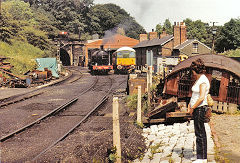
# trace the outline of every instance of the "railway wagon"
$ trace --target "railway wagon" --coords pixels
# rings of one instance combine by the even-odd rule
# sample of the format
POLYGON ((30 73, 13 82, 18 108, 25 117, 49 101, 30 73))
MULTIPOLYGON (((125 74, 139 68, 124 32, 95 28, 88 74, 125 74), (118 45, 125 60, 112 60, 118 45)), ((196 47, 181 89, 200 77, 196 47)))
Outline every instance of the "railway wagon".
POLYGON ((103 46, 100 46, 102 47, 98 50, 94 52, 93 53, 91 56, 91 60, 89 64, 89 69, 90 69, 92 74, 106 74, 110 71, 113 70, 113 66, 111 62, 111 58, 110 54, 106 52, 103 48, 103 46))
POLYGON ((134 70, 136 66, 136 52, 133 48, 129 47, 122 47, 118 49, 113 54, 112 59, 114 71, 116 73, 125 73, 129 72, 134 71, 134 70))

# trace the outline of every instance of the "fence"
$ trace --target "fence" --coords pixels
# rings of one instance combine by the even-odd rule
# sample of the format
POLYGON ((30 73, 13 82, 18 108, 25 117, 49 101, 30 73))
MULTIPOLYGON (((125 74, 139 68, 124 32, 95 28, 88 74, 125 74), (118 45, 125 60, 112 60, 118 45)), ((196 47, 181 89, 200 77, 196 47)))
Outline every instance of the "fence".
POLYGON ((214 105, 212 107, 213 112, 222 113, 231 113, 231 114, 236 112, 237 110, 238 105, 236 104, 224 102, 214 101, 214 105))

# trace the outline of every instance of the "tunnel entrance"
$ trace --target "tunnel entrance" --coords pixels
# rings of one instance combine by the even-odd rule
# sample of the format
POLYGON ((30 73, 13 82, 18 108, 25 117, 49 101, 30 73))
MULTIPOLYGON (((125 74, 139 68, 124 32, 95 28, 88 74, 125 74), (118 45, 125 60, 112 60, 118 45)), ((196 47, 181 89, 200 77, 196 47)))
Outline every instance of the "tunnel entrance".
POLYGON ((60 49, 60 59, 62 63, 63 66, 70 66, 71 65, 70 62, 70 57, 66 50, 62 49, 60 49))

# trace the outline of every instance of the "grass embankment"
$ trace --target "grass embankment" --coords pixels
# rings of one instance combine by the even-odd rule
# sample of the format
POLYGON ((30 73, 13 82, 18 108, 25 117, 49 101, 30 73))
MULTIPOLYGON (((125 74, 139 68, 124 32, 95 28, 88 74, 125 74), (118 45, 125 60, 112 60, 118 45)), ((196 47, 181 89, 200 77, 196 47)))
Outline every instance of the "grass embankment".
POLYGON ((11 71, 16 75, 22 75, 25 73, 29 70, 34 70, 32 69, 36 68, 36 63, 35 59, 40 57, 44 57, 45 56, 45 52, 38 48, 28 43, 20 41, 13 41, 12 44, 10 44, 3 42, 0 41, 0 56, 3 56, 8 57, 7 62, 10 62, 11 65, 14 66, 11 71))

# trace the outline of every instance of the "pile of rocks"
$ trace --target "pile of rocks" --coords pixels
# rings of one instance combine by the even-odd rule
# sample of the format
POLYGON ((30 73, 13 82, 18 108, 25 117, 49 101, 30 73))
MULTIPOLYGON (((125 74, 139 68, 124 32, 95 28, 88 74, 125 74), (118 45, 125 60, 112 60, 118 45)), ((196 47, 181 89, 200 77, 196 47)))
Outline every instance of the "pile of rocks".
MULTIPOLYGON (((166 125, 162 124, 158 125, 153 125, 148 128, 143 128, 143 135, 145 138, 145 142, 148 148, 142 160, 135 160, 135 163, 165 163, 169 162, 186 163, 190 163, 194 160, 196 160, 196 138, 194 133, 194 129, 193 120, 189 122, 181 123, 175 123, 172 125, 166 125)), ((211 137, 211 130, 209 124, 205 122, 206 133, 207 131, 208 154, 208 162, 215 162, 214 157, 214 143, 211 137)))

